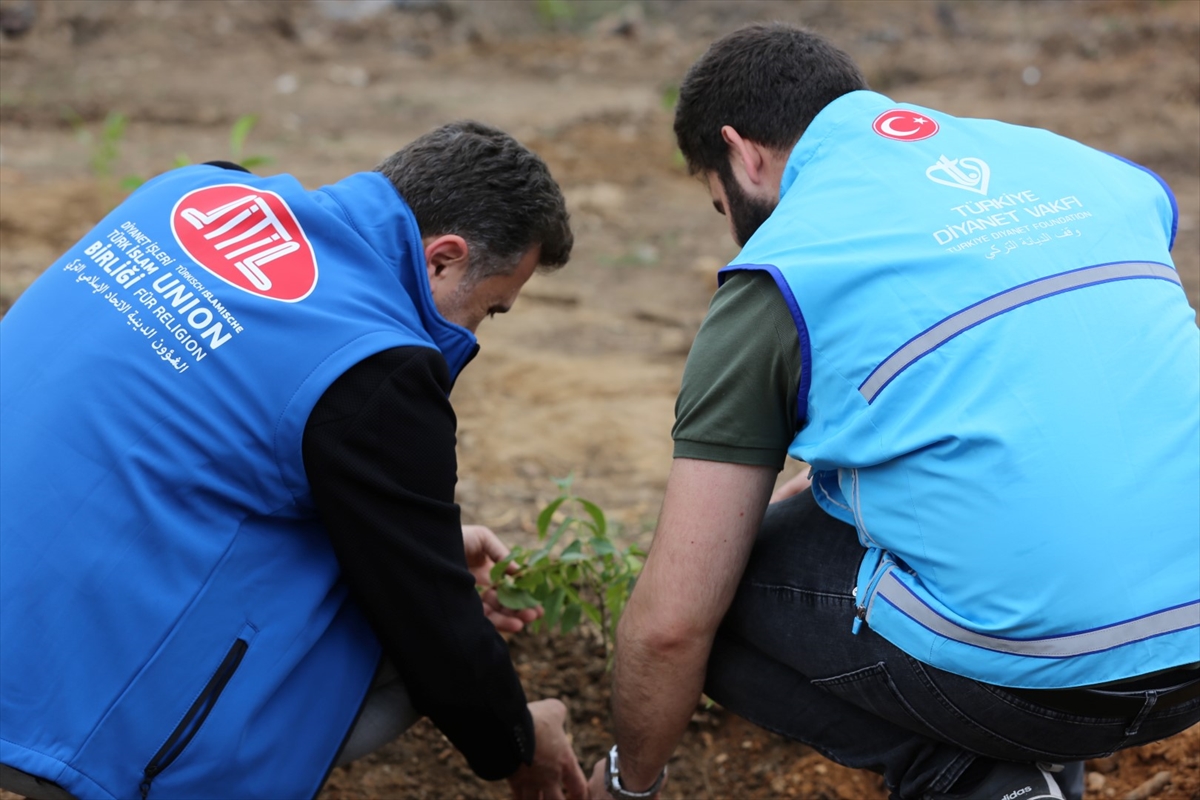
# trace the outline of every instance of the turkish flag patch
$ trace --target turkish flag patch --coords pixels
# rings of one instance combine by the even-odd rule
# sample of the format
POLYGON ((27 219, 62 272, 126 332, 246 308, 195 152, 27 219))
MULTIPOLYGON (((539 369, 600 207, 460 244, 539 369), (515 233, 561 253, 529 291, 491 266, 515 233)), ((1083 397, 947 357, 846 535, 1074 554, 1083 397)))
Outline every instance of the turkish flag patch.
POLYGON ((928 116, 914 111, 903 109, 892 109, 881 114, 875 119, 872 126, 874 131, 881 136, 898 141, 917 141, 930 138, 939 131, 939 124, 928 116))

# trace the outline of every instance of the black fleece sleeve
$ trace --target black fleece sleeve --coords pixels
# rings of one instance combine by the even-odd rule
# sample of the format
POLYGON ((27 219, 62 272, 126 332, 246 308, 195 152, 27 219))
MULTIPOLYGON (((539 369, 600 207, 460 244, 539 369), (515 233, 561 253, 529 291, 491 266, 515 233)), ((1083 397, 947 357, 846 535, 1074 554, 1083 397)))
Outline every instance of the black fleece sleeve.
POLYGON ((415 707, 430 719, 466 757, 475 773, 488 781, 506 777, 533 757, 534 729, 506 644, 485 616, 464 556, 459 507, 454 503, 456 419, 448 399, 452 378, 439 352, 425 347, 400 347, 379 353, 352 367, 327 389, 308 419, 303 442, 304 461, 319 516, 327 530, 353 598, 360 604, 405 684, 415 707))

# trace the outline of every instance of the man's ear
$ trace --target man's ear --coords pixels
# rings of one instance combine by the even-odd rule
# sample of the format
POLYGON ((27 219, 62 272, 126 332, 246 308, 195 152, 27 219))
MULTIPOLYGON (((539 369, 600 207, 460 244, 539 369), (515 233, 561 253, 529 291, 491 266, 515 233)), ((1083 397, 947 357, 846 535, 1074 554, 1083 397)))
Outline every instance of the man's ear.
POLYGON ((742 137, 732 126, 726 125, 721 128, 721 136, 730 148, 730 155, 736 172, 739 166, 751 183, 756 186, 762 184, 766 178, 765 171, 767 156, 766 150, 760 145, 742 137))
POLYGON ((426 237, 423 241, 430 287, 435 300, 439 295, 439 291, 448 292, 457 287, 468 271, 469 261, 469 246, 463 237, 453 234, 446 234, 435 237, 426 237))

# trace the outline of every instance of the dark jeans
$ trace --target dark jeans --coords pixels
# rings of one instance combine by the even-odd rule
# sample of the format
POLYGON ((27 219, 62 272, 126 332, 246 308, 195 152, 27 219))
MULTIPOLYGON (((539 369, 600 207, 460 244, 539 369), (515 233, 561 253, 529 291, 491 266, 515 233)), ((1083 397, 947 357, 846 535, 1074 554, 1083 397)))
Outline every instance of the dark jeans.
POLYGON ((863 625, 858 635, 852 634, 856 572, 864 553, 853 527, 827 515, 806 492, 769 507, 738 592, 717 636, 708 667, 705 692, 726 708, 765 728, 807 744, 838 763, 881 773, 895 797, 915 798, 926 792, 946 791, 976 758, 1063 763, 1107 755, 1119 749, 1164 738, 1200 721, 1200 697, 1169 708, 1153 708, 1121 718, 1067 714, 997 687, 945 672, 915 660, 863 625))

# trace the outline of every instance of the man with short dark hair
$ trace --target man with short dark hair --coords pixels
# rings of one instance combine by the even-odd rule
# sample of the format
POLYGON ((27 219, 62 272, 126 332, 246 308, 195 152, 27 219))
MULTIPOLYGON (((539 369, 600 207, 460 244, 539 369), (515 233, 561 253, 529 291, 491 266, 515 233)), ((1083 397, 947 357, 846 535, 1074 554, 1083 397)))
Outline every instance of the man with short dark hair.
POLYGON ((534 270, 564 266, 573 243, 563 196, 542 160, 500 130, 465 121, 440 128, 408 145, 376 169, 310 192, 288 175, 261 178, 220 162, 171 171, 145 184, 59 260, 18 300, 2 323, 0 510, 0 769, 3 785, 34 797, 295 797, 316 795, 331 768, 380 747, 422 714, 430 716, 484 779, 509 778, 516 797, 583 797, 585 780, 563 731, 565 707, 553 699, 528 704, 499 631, 517 631, 538 612, 510 612, 474 587, 508 551, 489 529, 462 525, 456 503, 455 418, 448 397, 455 378, 478 351, 474 331, 485 317, 507 311, 534 270))
POLYGON ((841 764, 881 772, 895 798, 1062 799, 1055 767, 1172 735, 1200 719, 1200 336, 1170 256, 1176 213, 1169 189, 1144 169, 1047 132, 920 109, 871 92, 851 59, 823 39, 798 28, 776 24, 746 27, 714 43, 683 80, 674 125, 681 151, 743 248, 723 277, 688 359, 677 407, 675 458, 653 546, 618 630, 613 707, 616 745, 592 775, 593 795, 634 798, 654 795, 702 691, 748 720, 810 745, 841 764), (795 481, 771 504, 773 480, 788 454, 813 466, 812 480, 795 481))

